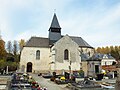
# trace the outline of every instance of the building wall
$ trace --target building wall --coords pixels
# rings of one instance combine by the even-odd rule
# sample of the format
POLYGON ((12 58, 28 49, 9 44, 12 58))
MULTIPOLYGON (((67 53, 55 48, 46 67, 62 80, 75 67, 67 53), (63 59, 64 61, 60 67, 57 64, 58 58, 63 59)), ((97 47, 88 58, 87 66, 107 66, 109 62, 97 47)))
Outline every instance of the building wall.
POLYGON ((95 70, 95 65, 99 65, 99 73, 100 73, 102 68, 101 67, 101 61, 95 61, 97 60, 93 61, 88 61, 88 75, 93 76, 95 76, 96 75, 95 70))
POLYGON ((81 67, 84 72, 84 75, 87 76, 88 74, 88 65, 87 61, 82 61, 81 64, 82 64, 81 67))
POLYGON ((36 72, 49 71, 50 67, 50 63, 49 65, 50 61, 50 57, 49 59, 50 53, 50 49, 49 48, 45 48, 31 47, 24 47, 21 53, 20 62, 20 67, 22 71, 22 67, 24 64, 25 70, 24 70, 26 73, 27 63, 30 62, 32 63, 32 72, 36 72), (40 50, 40 59, 38 60, 36 60, 36 51, 39 50, 40 50))
POLYGON ((80 61, 81 63, 80 52, 78 50, 79 47, 77 43, 76 43, 67 35, 65 36, 59 40, 59 41, 55 43, 54 48, 53 46, 51 50, 52 54, 51 57, 53 62, 55 63, 51 65, 51 70, 62 70, 69 71, 70 70, 69 66, 71 66, 71 71, 72 70, 80 70, 80 61), (69 52, 69 60, 64 60, 64 51, 66 48, 69 52), (71 65, 70 64, 71 61, 71 65))
POLYGON ((112 65, 113 62, 117 62, 116 61, 115 59, 111 59, 103 58, 101 64, 102 65, 112 65))
POLYGON ((93 56, 95 52, 94 53, 94 48, 89 48, 83 47, 82 49, 80 46, 78 50, 80 51, 84 51, 81 53, 84 53, 85 55, 85 53, 89 55, 91 58, 93 56))

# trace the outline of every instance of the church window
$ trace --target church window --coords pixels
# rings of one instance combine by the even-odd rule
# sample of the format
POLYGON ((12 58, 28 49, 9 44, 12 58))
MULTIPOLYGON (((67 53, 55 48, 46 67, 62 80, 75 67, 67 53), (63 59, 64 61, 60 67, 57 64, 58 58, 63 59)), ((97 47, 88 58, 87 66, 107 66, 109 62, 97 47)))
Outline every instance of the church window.
POLYGON ((64 60, 68 60, 69 58, 69 51, 66 49, 64 52, 64 60))
POLYGON ((40 51, 38 49, 36 52, 36 59, 39 60, 40 58, 40 51))

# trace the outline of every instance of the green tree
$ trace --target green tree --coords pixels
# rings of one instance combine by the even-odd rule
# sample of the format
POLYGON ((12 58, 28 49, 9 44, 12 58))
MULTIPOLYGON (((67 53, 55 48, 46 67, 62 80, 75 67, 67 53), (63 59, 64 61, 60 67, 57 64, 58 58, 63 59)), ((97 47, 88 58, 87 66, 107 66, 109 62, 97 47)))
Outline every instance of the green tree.
POLYGON ((18 63, 14 62, 6 62, 6 66, 8 66, 10 72, 11 71, 15 71, 17 69, 18 63))
POLYGON ((0 69, 4 69, 6 66, 6 61, 2 59, 0 61, 0 69))

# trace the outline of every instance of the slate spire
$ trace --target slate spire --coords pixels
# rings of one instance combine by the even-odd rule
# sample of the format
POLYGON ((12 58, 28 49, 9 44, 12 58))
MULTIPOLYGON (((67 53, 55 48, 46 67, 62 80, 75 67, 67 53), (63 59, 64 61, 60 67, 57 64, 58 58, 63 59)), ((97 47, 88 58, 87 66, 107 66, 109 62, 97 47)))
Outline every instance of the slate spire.
MULTIPOLYGON (((56 14, 55 12, 54 14, 50 28, 56 28, 61 29, 61 28, 58 21, 56 14)), ((49 30, 50 30, 50 29, 49 28, 49 30)))
POLYGON ((49 44, 52 44, 59 40, 61 37, 61 28, 58 21, 56 14, 55 12, 52 20, 51 25, 49 29, 49 44))

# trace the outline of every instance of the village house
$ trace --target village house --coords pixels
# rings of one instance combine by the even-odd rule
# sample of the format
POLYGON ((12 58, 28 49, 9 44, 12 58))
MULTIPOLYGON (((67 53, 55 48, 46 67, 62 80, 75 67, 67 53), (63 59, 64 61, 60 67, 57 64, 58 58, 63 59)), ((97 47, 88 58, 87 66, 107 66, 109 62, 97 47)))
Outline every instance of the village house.
POLYGON ((49 33, 48 38, 44 37, 31 37, 23 48, 22 52, 21 50, 20 63, 20 70, 23 72, 30 72, 41 73, 57 71, 55 72, 60 73, 64 71, 65 71, 69 72, 70 70, 73 71, 79 71, 81 67, 81 52, 88 53, 90 57, 91 56, 94 54, 94 48, 91 46, 84 40, 80 37, 76 36, 70 36, 66 34, 67 35, 61 35, 61 28, 58 21, 56 14, 54 12, 54 14, 51 25, 49 29, 49 33))
POLYGON ((83 68, 82 68, 85 74, 85 76, 93 76, 93 77, 100 73, 101 73, 102 68, 101 65, 101 60, 103 60, 96 55, 98 54, 95 54, 91 57, 90 58, 88 54, 82 54, 81 57, 81 63, 82 67, 85 67, 83 68))
POLYGON ((114 58, 109 54, 103 54, 102 57, 102 63, 101 64, 102 66, 107 65, 112 65, 116 62, 115 58, 114 58))
POLYGON ((116 60, 109 54, 105 54, 95 53, 94 54, 92 57, 88 57, 90 56, 86 53, 82 53, 84 54, 81 54, 81 67, 86 67, 81 69, 84 71, 86 77, 87 76, 93 76, 93 77, 97 75, 98 74, 103 73, 103 71, 107 73, 106 74, 112 73, 111 74, 113 78, 116 77, 117 71, 117 69, 115 65, 116 64, 116 60))

